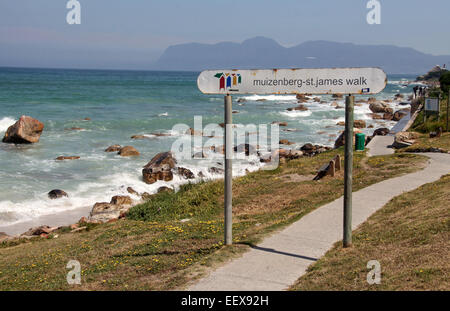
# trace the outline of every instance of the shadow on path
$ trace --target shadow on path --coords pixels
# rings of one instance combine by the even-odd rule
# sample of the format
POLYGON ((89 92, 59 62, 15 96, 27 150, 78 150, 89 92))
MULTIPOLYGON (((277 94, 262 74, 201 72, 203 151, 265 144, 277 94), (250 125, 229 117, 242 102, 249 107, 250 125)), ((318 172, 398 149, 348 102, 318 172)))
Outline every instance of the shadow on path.
POLYGON ((265 248, 253 245, 248 245, 253 249, 262 251, 274 253, 283 255, 288 256, 304 259, 312 261, 316 261, 319 259, 310 257, 294 254, 280 251, 278 251, 272 248, 265 248))

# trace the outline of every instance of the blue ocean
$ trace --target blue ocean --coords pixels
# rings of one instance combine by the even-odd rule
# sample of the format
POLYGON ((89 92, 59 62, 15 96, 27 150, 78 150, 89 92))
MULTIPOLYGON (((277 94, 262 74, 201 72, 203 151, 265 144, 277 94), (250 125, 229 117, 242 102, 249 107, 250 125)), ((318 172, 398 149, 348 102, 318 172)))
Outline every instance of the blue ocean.
MULTIPOLYGON (((0 226, 10 225, 39 217, 81 208, 88 210, 96 202, 109 201, 112 195, 127 194, 126 188, 131 187, 140 192, 154 193, 161 186, 176 186, 186 181, 177 177, 171 182, 160 181, 151 185, 142 182, 141 169, 156 153, 169 150, 176 139, 185 134, 172 130, 175 124, 186 124, 190 127, 194 127, 194 116, 201 116, 203 125, 223 122, 223 96, 205 96, 196 87, 197 72, 118 71, 0 68, 0 133, 2 137, 9 126, 19 119, 20 115, 27 115, 44 122, 45 128, 38 144, 20 145, 0 143, 0 226), (104 151, 109 145, 134 146, 141 154, 137 157, 124 157, 104 151), (70 197, 51 201, 46 194, 53 189, 64 189, 70 197), (58 156, 80 156, 78 160, 54 161, 58 156), (132 135, 145 135, 145 139, 131 139, 132 135), (162 133, 167 136, 157 136, 153 133, 162 133)), ((241 124, 270 124, 274 121, 286 121, 288 126, 280 129, 280 138, 296 143, 288 148, 298 148, 307 143, 332 146, 343 127, 336 124, 344 119, 344 109, 336 109, 335 105, 344 107, 343 99, 334 99, 330 96, 319 96, 322 104, 312 99, 305 104, 307 111, 286 111, 297 104, 296 96, 278 95, 263 96, 251 95, 233 97, 233 122, 241 124)), ((412 92, 414 76, 396 75, 389 77, 389 82, 384 92, 377 95, 379 99, 394 99, 394 94, 401 93, 407 98, 412 92)), ((370 119, 367 102, 355 107, 355 119, 363 119, 374 128, 363 129, 369 135, 378 127, 392 127, 396 122, 370 119)), ((207 166, 201 161, 191 161, 181 164, 197 174, 201 172, 208 178, 220 178, 207 172, 207 166)), ((236 175, 261 168, 259 161, 249 161, 235 165, 234 170, 236 175)), ((398 102, 391 102, 394 108, 400 107, 398 102)), ((367 99, 366 95, 356 99, 367 99)))

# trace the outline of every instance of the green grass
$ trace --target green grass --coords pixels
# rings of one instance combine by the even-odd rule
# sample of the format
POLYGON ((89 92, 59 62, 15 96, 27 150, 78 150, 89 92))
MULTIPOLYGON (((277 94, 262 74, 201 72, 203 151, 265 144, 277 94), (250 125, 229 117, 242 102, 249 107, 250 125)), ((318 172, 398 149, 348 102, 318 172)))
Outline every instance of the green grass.
POLYGON ((395 151, 400 153, 415 151, 415 150, 420 149, 439 148, 445 151, 449 152, 450 150, 450 132, 448 133, 444 133, 439 137, 433 138, 429 138, 429 134, 420 134, 419 137, 414 144, 409 147, 403 148, 395 151))
POLYGON ((348 249, 343 249, 340 242, 309 268, 306 274, 300 278, 290 290, 446 290, 450 290, 450 216, 448 206, 450 199, 450 175, 446 175, 436 182, 425 185, 415 190, 399 196, 390 201, 387 205, 373 215, 353 233, 353 246, 348 249), (378 260, 381 266, 381 283, 369 285, 366 280, 369 270, 366 265, 371 260, 378 260))
POLYGON ((446 118, 447 104, 448 100, 443 98, 440 102, 440 115, 438 120, 437 114, 433 114, 427 113, 427 118, 425 122, 423 121, 424 115, 424 111, 420 112, 411 127, 410 131, 413 131, 421 133, 426 133, 435 132, 441 127, 445 132, 446 128, 446 122, 447 124, 446 118))
MULTIPOLYGON (((335 178, 327 177, 319 181, 311 181, 317 169, 337 154, 343 154, 343 148, 324 153, 312 158, 304 158, 290 161, 273 171, 258 171, 233 180, 233 235, 235 244, 230 247, 223 247, 223 180, 182 186, 178 193, 164 192, 152 197, 150 201, 132 208, 127 218, 103 225, 90 225, 86 232, 68 233, 63 229, 56 233, 58 238, 26 240, 0 244, 0 290, 168 290, 182 287, 221 262, 239 254, 268 234, 293 222, 314 209, 341 196, 343 192, 343 172, 338 172, 335 178), (82 285, 69 286, 66 281, 66 263, 71 259, 79 260, 82 268, 82 285)), ((426 161, 425 157, 409 154, 398 154, 367 159, 364 154, 357 152, 354 158, 354 191, 385 179, 418 170, 426 161)))

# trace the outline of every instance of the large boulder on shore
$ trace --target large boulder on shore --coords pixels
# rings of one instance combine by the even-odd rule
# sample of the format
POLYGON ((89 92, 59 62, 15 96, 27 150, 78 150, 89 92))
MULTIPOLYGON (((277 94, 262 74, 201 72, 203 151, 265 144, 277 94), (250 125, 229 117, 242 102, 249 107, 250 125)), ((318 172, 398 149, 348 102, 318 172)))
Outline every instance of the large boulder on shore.
POLYGON ((101 222, 106 222, 115 219, 119 218, 126 213, 133 204, 132 199, 128 196, 121 196, 119 195, 112 197, 110 203, 105 202, 101 202, 95 203, 91 211, 90 216, 90 221, 101 222))
POLYGON ((381 102, 372 102, 369 106, 369 108, 372 112, 377 113, 393 113, 393 109, 389 107, 390 106, 386 104, 381 102))
POLYGON ((415 143, 416 139, 420 137, 419 136, 418 134, 414 132, 399 132, 395 134, 395 137, 394 142, 392 146, 397 149, 408 147, 415 143))
POLYGON ((161 152, 154 156, 150 162, 145 165, 142 171, 143 177, 144 182, 150 184, 154 183, 159 180, 169 181, 173 179, 173 174, 171 170, 175 167, 176 161, 171 152, 161 152))
POLYGON ((44 225, 40 226, 31 228, 27 231, 20 235, 23 236, 36 236, 47 235, 56 230, 58 228, 56 227, 50 227, 46 225, 44 225))
POLYGON ((118 205, 113 204, 105 202, 97 202, 99 203, 95 203, 91 211, 90 216, 90 221, 106 222, 112 219, 114 219, 119 218, 121 211, 121 207, 118 205))
POLYGON ((44 128, 44 124, 37 120, 31 117, 23 115, 17 122, 9 127, 6 132, 2 141, 5 143, 24 144, 34 143, 38 142, 41 134, 44 128))

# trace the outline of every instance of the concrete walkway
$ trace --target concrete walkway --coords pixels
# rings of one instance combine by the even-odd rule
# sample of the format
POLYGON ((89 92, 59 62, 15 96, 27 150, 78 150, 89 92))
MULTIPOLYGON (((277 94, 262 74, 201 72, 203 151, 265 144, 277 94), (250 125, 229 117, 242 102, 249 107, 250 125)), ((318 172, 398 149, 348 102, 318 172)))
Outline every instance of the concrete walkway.
MULTIPOLYGON (((247 252, 241 257, 230 262, 214 271, 210 275, 191 286, 188 290, 208 291, 215 290, 234 290, 238 291, 249 290, 285 290, 306 272, 307 267, 327 252, 335 242, 342 240, 343 224, 343 199, 340 198, 311 212, 283 230, 267 238, 260 244, 247 252)), ((372 214, 383 206, 394 197, 428 183, 438 180, 441 176, 450 172, 450 154, 426 154, 430 159, 428 165, 424 170, 378 183, 353 193, 353 219, 352 228, 354 229, 362 223, 372 214)))
POLYGON ((365 147, 368 149, 367 154, 369 156, 375 156, 386 155, 395 153, 395 149, 388 147, 391 146, 394 142, 394 138, 396 137, 392 136, 388 135, 389 136, 374 136, 367 146, 365 147))

